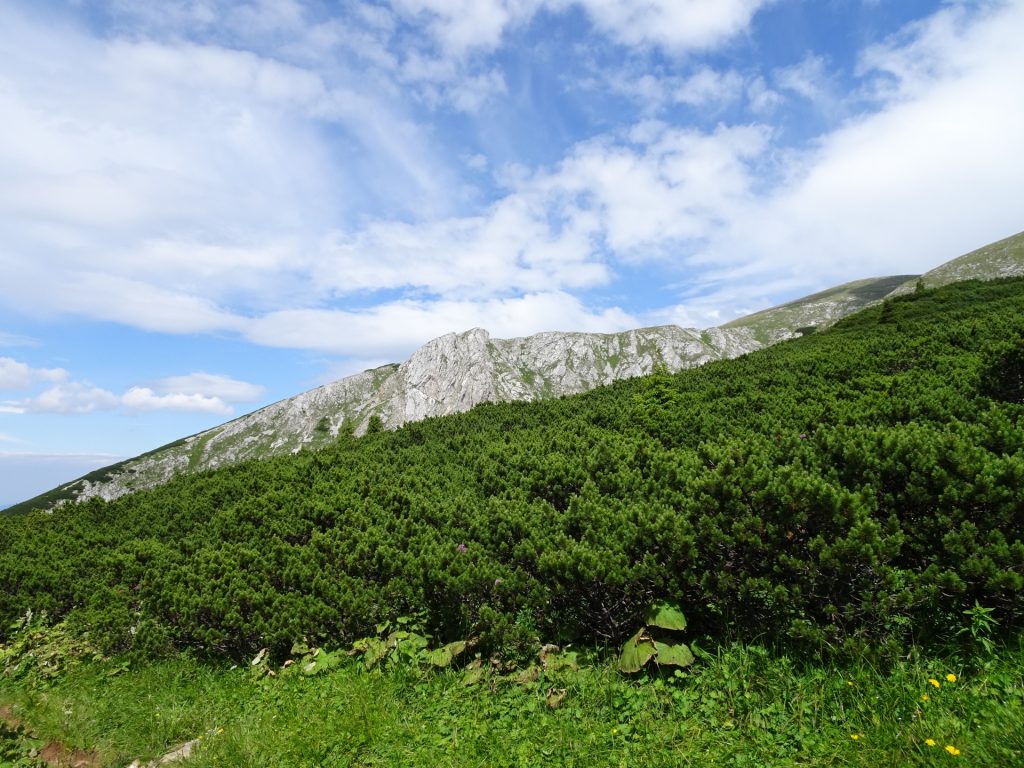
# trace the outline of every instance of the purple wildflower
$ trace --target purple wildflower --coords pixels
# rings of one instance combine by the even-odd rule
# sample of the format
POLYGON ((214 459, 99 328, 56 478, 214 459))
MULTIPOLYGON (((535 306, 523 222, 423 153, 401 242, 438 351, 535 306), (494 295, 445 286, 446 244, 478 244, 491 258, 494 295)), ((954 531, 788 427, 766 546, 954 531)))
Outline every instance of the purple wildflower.
POLYGON ((467 547, 464 543, 460 543, 457 547, 457 551, 461 553, 463 553, 467 551, 467 547))

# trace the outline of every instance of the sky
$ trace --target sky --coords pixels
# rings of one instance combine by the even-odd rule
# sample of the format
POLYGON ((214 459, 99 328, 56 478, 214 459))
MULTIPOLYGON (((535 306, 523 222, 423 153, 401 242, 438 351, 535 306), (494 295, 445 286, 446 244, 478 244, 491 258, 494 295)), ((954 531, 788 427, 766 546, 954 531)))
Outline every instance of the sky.
POLYGON ((670 323, 703 328, 843 282, 872 276, 915 274, 1024 228, 1024 0, 246 0, 4 0, 0 19, 0 506, 350 373, 405 358, 432 337, 480 326, 501 339, 549 330, 606 332, 670 323))

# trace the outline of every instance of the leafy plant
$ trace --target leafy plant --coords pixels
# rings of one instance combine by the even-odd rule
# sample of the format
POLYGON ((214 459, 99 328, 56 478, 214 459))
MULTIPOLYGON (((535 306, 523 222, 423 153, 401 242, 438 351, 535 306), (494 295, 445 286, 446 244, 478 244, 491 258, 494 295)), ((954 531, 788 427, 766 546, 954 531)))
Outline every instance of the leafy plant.
POLYGON ((645 626, 626 642, 620 652, 618 666, 621 672, 636 673, 652 662, 659 666, 687 667, 695 661, 694 655, 686 644, 678 641, 675 634, 686 629, 687 623, 683 613, 677 606, 662 602, 652 604, 645 615, 645 626))

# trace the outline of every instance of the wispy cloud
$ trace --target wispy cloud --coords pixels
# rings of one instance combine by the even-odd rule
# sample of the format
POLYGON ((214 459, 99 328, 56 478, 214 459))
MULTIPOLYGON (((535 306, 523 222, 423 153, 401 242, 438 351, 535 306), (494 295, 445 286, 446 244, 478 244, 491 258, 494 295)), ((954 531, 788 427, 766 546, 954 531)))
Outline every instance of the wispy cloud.
POLYGON ((37 346, 39 342, 37 339, 22 335, 0 331, 0 348, 25 347, 37 346))
POLYGON ((0 357, 0 390, 26 390, 38 382, 59 382, 67 378, 67 371, 57 368, 34 368, 25 363, 9 357, 0 357))
MULTIPOLYGON (((254 343, 374 359, 400 359, 433 335, 481 324, 500 336, 552 329, 610 330, 667 318, 703 326, 845 278, 920 269, 1020 227, 1018 206, 1024 190, 1018 157, 1024 108, 1013 98, 1023 66, 1024 8, 1018 3, 949 5, 862 53, 857 71, 840 73, 831 57, 813 49, 794 65, 761 67, 754 57, 699 59, 708 48, 740 44, 772 4, 755 0, 406 0, 347 4, 343 20, 312 4, 175 0, 159 4, 115 3, 110 10, 131 34, 95 35, 84 25, 0 9, 4 86, 0 91, 0 232, 4 306, 33 317, 70 315, 162 333, 221 334, 254 343), (518 71, 502 58, 507 41, 551 20, 580 22, 564 57, 595 55, 603 69, 584 94, 619 99, 588 122, 551 121, 562 132, 539 159, 517 165, 487 155, 489 143, 515 142, 485 118, 488 99, 546 118, 526 60, 518 71), (623 308, 590 299, 611 294, 623 272, 641 267, 651 282, 678 286, 675 304, 623 308), (784 101, 819 105, 831 97, 838 103, 811 138, 792 145, 781 126, 784 101), (701 114, 700 125, 678 118, 701 114)), ((1 407, 71 413, 130 407, 224 412, 241 399, 209 380, 138 382, 109 390, 53 379, 50 389, 1 407)), ((12 364, 0 369, 0 381, 34 380, 12 364)), ((582 83, 570 81, 555 98, 568 100, 582 83)))
POLYGON ((185 393, 220 398, 227 402, 241 403, 258 401, 265 393, 265 387, 234 379, 223 375, 198 372, 187 375, 167 377, 154 384, 153 388, 162 394, 185 393))
POLYGON ((133 386, 120 395, 85 382, 69 381, 59 383, 27 398, 0 402, 0 413, 80 415, 122 409, 128 411, 173 411, 227 415, 233 413, 233 404, 258 401, 265 391, 263 387, 221 375, 200 372, 183 376, 169 377, 147 386, 133 386))

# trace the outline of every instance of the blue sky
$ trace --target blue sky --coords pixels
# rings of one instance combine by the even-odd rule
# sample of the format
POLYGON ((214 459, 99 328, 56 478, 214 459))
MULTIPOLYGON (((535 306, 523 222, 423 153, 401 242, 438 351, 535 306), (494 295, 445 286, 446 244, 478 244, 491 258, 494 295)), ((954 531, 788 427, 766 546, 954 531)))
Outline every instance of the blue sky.
POLYGON ((666 323, 705 327, 850 279, 920 271, 1022 229, 1024 189, 1024 2, 889 0, 297 0, 13 1, 0 6, 0 503, 12 503, 121 457, 131 456, 338 377, 404 357, 432 337, 481 325, 502 338, 549 330, 609 331, 666 323))

